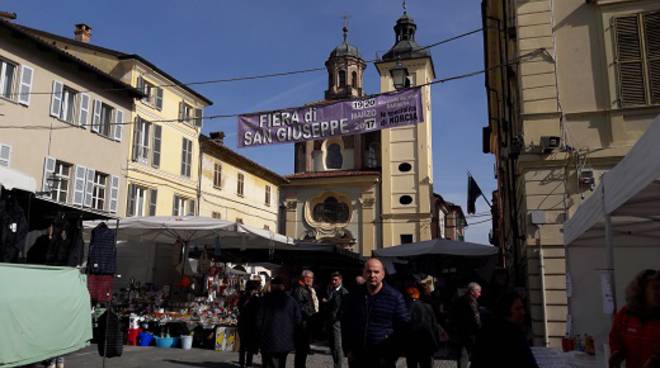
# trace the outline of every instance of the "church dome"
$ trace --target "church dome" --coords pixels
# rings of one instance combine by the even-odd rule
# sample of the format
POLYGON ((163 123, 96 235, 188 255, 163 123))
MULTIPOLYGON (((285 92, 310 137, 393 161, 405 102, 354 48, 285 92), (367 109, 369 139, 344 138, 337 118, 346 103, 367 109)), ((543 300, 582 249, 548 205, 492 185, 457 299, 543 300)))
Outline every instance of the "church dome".
POLYGON ((416 24, 413 18, 408 15, 406 11, 399 19, 398 19, 394 28, 396 36, 396 43, 388 52, 384 54, 382 59, 385 61, 429 56, 428 50, 419 45, 415 40, 416 24))
POLYGON ((343 33, 343 42, 336 47, 330 54, 329 59, 341 57, 354 57, 360 59, 362 59, 357 48, 347 42, 348 27, 345 24, 342 29, 343 33))

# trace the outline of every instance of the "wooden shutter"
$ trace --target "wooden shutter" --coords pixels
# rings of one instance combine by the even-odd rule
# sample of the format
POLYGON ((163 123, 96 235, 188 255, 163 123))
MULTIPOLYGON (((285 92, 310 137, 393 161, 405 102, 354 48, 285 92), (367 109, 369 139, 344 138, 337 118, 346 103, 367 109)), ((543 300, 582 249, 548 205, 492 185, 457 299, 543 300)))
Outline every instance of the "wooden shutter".
POLYGON ((138 160, 139 150, 140 134, 141 130, 140 123, 141 119, 137 116, 134 120, 133 127, 133 138, 132 143, 131 160, 137 162, 138 160))
POLYGON ((23 65, 21 67, 21 76, 20 81, 18 98, 18 102, 25 105, 29 105, 30 101, 31 91, 33 79, 34 70, 30 67, 23 65))
POLYGON ((88 94, 82 93, 81 92, 80 96, 79 117, 78 115, 79 120, 78 122, 80 127, 86 127, 89 121, 90 103, 90 98, 88 94))
POLYGON ((124 116, 124 112, 121 110, 117 109, 116 111, 115 109, 115 117, 114 134, 114 138, 115 140, 120 142, 122 139, 123 132, 124 116))
POLYGON ((196 201, 193 199, 189 199, 191 200, 186 201, 188 206, 186 215, 190 216, 194 216, 195 214, 195 209, 196 201))
POLYGON ((651 96, 651 104, 660 104, 660 12, 656 12, 644 15, 644 27, 647 62, 649 77, 649 84, 651 96))
POLYGON ((61 82, 54 80, 53 85, 51 99, 50 115, 59 118, 60 116, 62 102, 63 86, 61 82))
POLYGON ((94 99, 93 117, 91 130, 97 133, 101 132, 100 131, 101 117, 101 108, 102 104, 100 100, 94 99))
MULTIPOLYGON (((73 204, 76 205, 82 206, 84 199, 86 203, 85 190, 86 168, 80 165, 76 165, 74 171, 74 177, 73 200, 73 204)), ((91 204, 91 198, 90 201, 91 204)))
POLYGON ((55 170, 56 165, 56 161, 53 157, 47 156, 45 159, 44 164, 43 187, 43 192, 49 192, 48 196, 52 190, 52 181, 49 181, 49 179, 52 179, 52 176, 55 170))
POLYGON ((195 124, 196 126, 201 128, 203 123, 203 110, 201 109, 195 109, 195 124))
POLYGON ((86 174, 85 189, 84 202, 84 206, 87 207, 91 207, 92 205, 92 201, 94 189, 95 170, 89 169, 87 169, 86 174))
POLYGON ((636 15, 615 18, 614 22, 616 35, 616 60, 618 72, 619 86, 619 98, 621 106, 641 105, 646 104, 646 90, 643 66, 642 53, 639 32, 639 17, 636 15))
POLYGON ((161 125, 153 125, 153 145, 152 166, 155 168, 159 168, 160 164, 161 154, 162 128, 161 125))
POLYGON ((184 119, 184 102, 179 102, 179 106, 178 119, 181 123, 184 119))
POLYGON ((162 110, 163 106, 163 89, 159 87, 156 87, 156 98, 155 102, 156 106, 159 110, 162 110))
MULTIPOLYGON (((136 89, 143 93, 145 93, 145 84, 144 79, 140 76, 137 77, 137 82, 136 89)), ((148 96, 144 97, 147 98, 148 98, 148 96)))
POLYGON ((127 207, 126 211, 127 217, 136 216, 135 210, 136 204, 136 198, 135 194, 136 190, 136 186, 133 184, 129 184, 128 186, 127 201, 127 207))
POLYGON ((115 213, 117 212, 119 192, 119 177, 117 176, 111 176, 110 187, 110 192, 109 211, 115 213))
POLYGON ((156 216, 157 202, 157 197, 158 193, 157 189, 151 189, 149 192, 149 207, 148 212, 149 216, 156 216))
POLYGON ((9 145, 0 145, 0 166, 8 167, 10 166, 11 148, 9 145))

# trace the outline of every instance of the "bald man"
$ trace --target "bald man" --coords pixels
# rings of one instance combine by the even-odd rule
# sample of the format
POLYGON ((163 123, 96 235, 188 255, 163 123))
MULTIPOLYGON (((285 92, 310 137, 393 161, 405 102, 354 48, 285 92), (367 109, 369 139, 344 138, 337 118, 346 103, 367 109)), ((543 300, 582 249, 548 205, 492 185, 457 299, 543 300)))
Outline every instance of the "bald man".
POLYGON ((354 293, 349 294, 342 322, 342 338, 344 350, 349 360, 349 367, 376 368, 395 368, 398 357, 398 344, 396 340, 400 333, 410 321, 410 315, 402 294, 383 282, 385 275, 385 270, 381 261, 375 258, 370 258, 365 264, 363 271, 364 285, 358 287, 354 293))

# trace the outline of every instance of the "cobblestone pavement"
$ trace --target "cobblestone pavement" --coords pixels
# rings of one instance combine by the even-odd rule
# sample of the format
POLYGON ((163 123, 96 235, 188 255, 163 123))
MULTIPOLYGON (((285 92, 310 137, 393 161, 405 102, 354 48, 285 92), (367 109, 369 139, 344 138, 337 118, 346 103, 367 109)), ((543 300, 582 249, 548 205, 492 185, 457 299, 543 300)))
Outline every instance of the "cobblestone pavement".
MULTIPOLYGON (((186 351, 179 349, 161 349, 153 347, 146 347, 124 346, 123 356, 106 360, 105 367, 111 368, 219 368, 238 367, 238 354, 234 353, 197 349, 186 351)), ((98 355, 97 346, 93 345, 84 349, 69 355, 65 358, 65 368, 103 368, 102 358, 98 355)), ((320 351, 309 356, 307 366, 311 368, 321 368, 332 367, 332 357, 325 351, 320 351)), ((450 368, 456 366, 453 362, 443 361, 436 361, 434 367, 450 368)), ((293 367, 293 353, 288 356, 287 367, 293 367)), ((255 367, 261 367, 260 355, 256 355, 255 360, 255 367)), ((405 362, 402 358, 398 363, 396 367, 405 367, 405 362)), ((42 367, 36 365, 33 367, 42 367)))

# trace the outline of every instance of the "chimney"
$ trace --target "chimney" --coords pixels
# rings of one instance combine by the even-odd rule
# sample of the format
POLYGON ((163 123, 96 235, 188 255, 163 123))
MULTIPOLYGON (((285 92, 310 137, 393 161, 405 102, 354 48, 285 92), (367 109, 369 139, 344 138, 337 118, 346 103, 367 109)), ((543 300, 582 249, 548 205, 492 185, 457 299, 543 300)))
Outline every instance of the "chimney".
POLYGON ((16 13, 3 11, 0 11, 0 18, 10 21, 13 20, 15 20, 17 17, 16 13))
POLYGON ((224 146, 224 141, 225 133, 221 131, 217 131, 219 132, 212 132, 209 134, 212 141, 217 144, 222 146, 223 144, 224 146))
POLYGON ((82 23, 78 24, 76 24, 75 27, 74 32, 75 40, 86 43, 89 43, 91 39, 91 32, 92 28, 89 25, 82 23))

